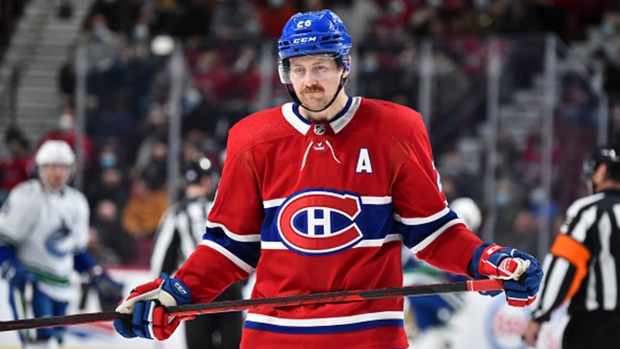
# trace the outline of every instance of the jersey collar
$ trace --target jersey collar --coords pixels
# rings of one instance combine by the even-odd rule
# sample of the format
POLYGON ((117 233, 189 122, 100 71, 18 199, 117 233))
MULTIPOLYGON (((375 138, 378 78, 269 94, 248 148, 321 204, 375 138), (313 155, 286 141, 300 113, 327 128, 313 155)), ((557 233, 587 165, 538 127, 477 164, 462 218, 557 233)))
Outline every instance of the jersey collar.
MULTIPOLYGON (((330 125, 336 135, 351 121, 361 103, 362 97, 350 97, 343 111, 330 121, 330 125)), ((283 105, 281 109, 284 117, 290 125, 303 135, 307 133, 312 123, 301 116, 297 110, 296 104, 291 102, 283 105)))

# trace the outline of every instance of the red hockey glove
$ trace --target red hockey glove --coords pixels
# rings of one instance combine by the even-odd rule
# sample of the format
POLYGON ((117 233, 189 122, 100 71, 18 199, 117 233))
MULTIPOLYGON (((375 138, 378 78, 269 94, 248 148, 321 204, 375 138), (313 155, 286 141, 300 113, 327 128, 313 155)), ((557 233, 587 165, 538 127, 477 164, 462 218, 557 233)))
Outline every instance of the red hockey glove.
MULTIPOLYGON (((470 267, 473 269, 475 278, 480 279, 488 277, 501 279, 505 280, 503 284, 508 304, 512 306, 523 307, 530 304, 536 299, 536 295, 539 289, 543 274, 542 268, 537 260, 533 256, 515 249, 508 248, 497 245, 493 243, 485 243, 476 249, 473 256, 470 267)), ((493 296, 497 295, 497 292, 491 292, 485 294, 493 296)))
POLYGON ((132 314, 131 321, 126 321, 118 319, 114 321, 114 326, 117 332, 126 338, 140 337, 150 339, 155 339, 163 340, 169 338, 179 325, 181 320, 177 317, 170 317, 166 311, 165 307, 188 304, 191 300, 191 292, 181 280, 174 278, 168 278, 166 274, 162 274, 160 278, 137 287, 119 305, 116 310, 121 313, 132 314))

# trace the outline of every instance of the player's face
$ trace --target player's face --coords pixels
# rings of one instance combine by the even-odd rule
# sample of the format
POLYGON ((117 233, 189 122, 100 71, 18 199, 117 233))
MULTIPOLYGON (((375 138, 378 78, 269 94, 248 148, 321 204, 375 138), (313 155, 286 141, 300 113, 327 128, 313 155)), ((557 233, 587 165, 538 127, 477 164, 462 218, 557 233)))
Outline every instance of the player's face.
POLYGON ((328 55, 324 54, 319 55, 303 56, 290 58, 289 63, 290 67, 289 76, 295 91, 302 104, 311 109, 322 109, 331 101, 338 89, 342 73, 342 69, 334 59, 328 55))
POLYGON ((42 171, 43 180, 45 183, 51 190, 56 191, 60 190, 68 182, 70 175, 71 170, 69 166, 65 165, 57 164, 51 164, 43 166, 42 171))

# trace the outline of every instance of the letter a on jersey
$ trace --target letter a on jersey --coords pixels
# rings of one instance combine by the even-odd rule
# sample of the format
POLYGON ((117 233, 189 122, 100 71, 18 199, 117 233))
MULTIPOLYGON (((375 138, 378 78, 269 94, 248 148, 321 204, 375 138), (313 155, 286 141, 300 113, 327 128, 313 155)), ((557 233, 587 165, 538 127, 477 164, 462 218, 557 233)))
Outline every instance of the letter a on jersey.
POLYGON ((281 206, 277 219, 278 231, 284 244, 290 249, 296 252, 307 255, 320 255, 334 253, 351 247, 361 240, 363 235, 355 221, 361 210, 361 199, 349 193, 341 193, 319 190, 305 191, 291 197, 281 206))
POLYGON ((366 172, 367 173, 371 173, 373 172, 371 163, 369 153, 367 148, 361 148, 359 154, 355 172, 358 173, 366 172))

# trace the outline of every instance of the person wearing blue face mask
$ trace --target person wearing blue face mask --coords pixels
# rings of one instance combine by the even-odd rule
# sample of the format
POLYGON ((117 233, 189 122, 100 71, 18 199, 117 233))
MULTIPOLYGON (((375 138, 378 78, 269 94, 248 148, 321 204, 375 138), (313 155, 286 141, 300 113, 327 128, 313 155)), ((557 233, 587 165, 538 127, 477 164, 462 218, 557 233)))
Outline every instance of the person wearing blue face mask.
POLYGON ((101 154, 100 159, 100 165, 102 169, 113 168, 117 166, 117 157, 114 153, 110 152, 105 152, 101 154))

